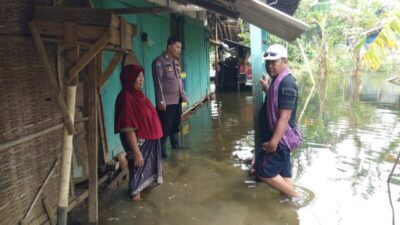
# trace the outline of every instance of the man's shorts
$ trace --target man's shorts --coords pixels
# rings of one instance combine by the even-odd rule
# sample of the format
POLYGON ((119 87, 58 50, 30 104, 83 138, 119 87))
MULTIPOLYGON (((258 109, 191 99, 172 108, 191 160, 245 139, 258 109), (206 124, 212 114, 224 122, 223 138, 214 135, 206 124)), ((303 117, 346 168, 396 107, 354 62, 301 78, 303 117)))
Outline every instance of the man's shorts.
POLYGON ((268 153, 264 150, 260 150, 256 156, 256 160, 254 168, 257 176, 265 178, 272 178, 278 175, 278 174, 285 178, 291 178, 292 176, 291 172, 290 151, 286 146, 279 143, 277 149, 276 153, 268 153))

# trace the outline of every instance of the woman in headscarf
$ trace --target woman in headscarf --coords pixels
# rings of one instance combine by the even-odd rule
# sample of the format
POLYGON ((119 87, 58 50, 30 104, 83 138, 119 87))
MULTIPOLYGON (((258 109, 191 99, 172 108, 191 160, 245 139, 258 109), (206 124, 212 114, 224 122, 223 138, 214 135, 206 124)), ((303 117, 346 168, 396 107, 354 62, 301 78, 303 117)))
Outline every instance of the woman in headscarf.
POLYGON ((161 149, 160 140, 163 134, 159 118, 155 109, 151 103, 143 93, 142 89, 144 81, 144 69, 137 65, 125 65, 120 76, 122 85, 122 89, 117 98, 115 108, 115 133, 119 133, 122 144, 126 152, 126 157, 128 161, 129 175, 129 187, 132 200, 136 201, 141 199, 140 194, 143 190, 149 187, 156 186, 162 183, 161 149))

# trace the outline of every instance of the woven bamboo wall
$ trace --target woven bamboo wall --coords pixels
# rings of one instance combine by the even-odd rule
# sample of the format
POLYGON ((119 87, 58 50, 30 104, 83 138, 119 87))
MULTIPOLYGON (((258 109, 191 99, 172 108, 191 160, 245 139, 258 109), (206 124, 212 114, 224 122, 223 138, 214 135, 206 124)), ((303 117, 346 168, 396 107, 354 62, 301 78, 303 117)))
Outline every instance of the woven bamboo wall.
MULTIPOLYGON (((23 137, 60 124, 62 120, 58 109, 51 98, 41 63, 37 56, 33 41, 31 37, 8 36, 0 35, 0 103, 1 107, 0 114, 0 144, 23 137)), ((50 169, 55 159, 60 156, 62 133, 62 128, 49 134, 21 144, 0 151, 0 218, 1 224, 17 224, 28 208, 50 169)), ((57 205, 58 167, 41 195, 47 196, 52 206, 57 205)), ((41 201, 39 200, 31 214, 33 219, 44 213, 41 201)), ((48 55, 55 60, 55 46, 47 45, 48 55)))
POLYGON ((33 9, 34 5, 38 4, 43 5, 51 5, 53 0, 20 0, 14 1, 4 0, 0 0, 0 34, 8 34, 6 35, 13 34, 11 35, 19 34, 17 35, 24 34, 30 34, 29 29, 28 22, 32 19, 33 15, 33 9))
MULTIPOLYGON (((51 4, 50 0, 31 0, 9 1, 1 0, 0 7, 0 126, 0 143, 5 143, 41 131, 62 123, 61 115, 56 105, 52 100, 45 76, 42 64, 37 56, 35 46, 29 32, 28 23, 32 17, 32 9, 35 4, 51 4)), ((62 141, 62 128, 46 135, 18 145, 0 151, 0 224, 16 225, 24 215, 50 170, 55 159, 60 157, 62 141)), ((57 205, 58 191, 59 167, 55 171, 44 189, 41 196, 28 218, 31 221, 45 213, 43 207, 41 199, 46 196, 54 209, 57 205)), ((55 67, 56 57, 56 47, 52 45, 45 45, 49 56, 55 67)))

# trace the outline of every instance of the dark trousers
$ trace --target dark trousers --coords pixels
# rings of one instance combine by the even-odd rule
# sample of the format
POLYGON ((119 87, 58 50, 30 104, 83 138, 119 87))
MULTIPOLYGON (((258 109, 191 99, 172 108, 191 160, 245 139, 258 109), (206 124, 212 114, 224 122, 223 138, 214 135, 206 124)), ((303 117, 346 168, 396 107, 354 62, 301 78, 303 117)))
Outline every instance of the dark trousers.
POLYGON ((179 130, 181 122, 181 118, 182 110, 181 104, 176 104, 172 105, 168 105, 166 108, 166 111, 163 111, 157 110, 161 123, 163 132, 163 136, 161 139, 162 152, 165 154, 165 147, 168 136, 170 137, 170 142, 172 146, 173 147, 177 147, 179 146, 178 137, 179 130))

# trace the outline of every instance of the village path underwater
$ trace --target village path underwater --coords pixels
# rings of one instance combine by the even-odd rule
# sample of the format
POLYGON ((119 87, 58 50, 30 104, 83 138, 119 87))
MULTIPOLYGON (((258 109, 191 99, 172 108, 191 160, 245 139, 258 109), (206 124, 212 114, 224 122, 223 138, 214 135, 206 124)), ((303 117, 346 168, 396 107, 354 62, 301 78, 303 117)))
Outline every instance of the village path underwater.
MULTIPOLYGON (((183 123, 183 143, 186 149, 169 151, 167 159, 163 161, 164 173, 164 184, 143 193, 141 202, 135 203, 128 198, 126 182, 120 188, 100 198, 99 205, 99 224, 116 225, 199 225, 204 224, 211 225, 228 224, 232 225, 315 224, 391 224, 392 215, 388 197, 386 180, 393 166, 394 158, 400 146, 400 90, 389 86, 393 84, 368 79, 364 81, 372 88, 361 90, 359 102, 349 99, 345 85, 332 85, 335 95, 328 96, 324 112, 319 112, 320 103, 317 96, 313 96, 300 124, 304 138, 302 146, 292 155, 293 177, 298 190, 304 194, 305 198, 298 202, 293 202, 280 196, 278 192, 250 177, 248 172, 249 166, 248 160, 239 160, 238 156, 243 159, 250 157, 254 144, 253 99, 251 91, 233 92, 217 92, 212 100, 202 106, 187 122, 183 123)), ((395 212, 400 212, 400 174, 395 172, 391 184, 391 190, 395 212)), ((299 81, 299 88, 301 92, 298 116, 309 92, 299 81)))

